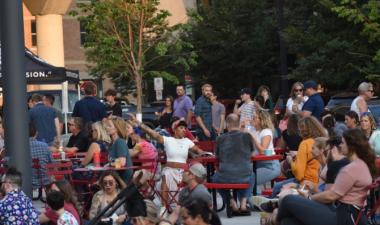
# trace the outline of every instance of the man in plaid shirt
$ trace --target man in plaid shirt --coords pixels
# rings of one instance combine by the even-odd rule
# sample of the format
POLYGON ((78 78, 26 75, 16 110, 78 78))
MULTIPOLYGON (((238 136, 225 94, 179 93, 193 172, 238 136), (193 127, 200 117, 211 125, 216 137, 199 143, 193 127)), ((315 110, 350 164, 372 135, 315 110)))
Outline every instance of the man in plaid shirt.
POLYGON ((47 185, 51 183, 50 179, 47 175, 46 172, 45 165, 49 163, 52 163, 52 157, 48 146, 45 142, 37 141, 36 136, 37 136, 37 132, 34 124, 30 122, 29 127, 29 135, 30 139, 29 139, 31 154, 32 159, 37 159, 39 160, 40 168, 39 170, 35 169, 32 170, 32 187, 35 188, 39 188, 39 187, 47 185))

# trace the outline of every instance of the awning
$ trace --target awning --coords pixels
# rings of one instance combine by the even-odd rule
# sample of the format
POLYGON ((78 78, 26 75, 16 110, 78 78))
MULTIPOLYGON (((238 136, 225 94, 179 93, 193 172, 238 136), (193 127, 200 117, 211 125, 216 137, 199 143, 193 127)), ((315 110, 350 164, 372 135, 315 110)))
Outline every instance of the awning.
MULTIPOLYGON (((69 70, 63 67, 57 67, 50 64, 45 61, 26 48, 25 49, 25 64, 26 72, 27 84, 59 84, 67 80, 70 83, 79 83, 79 71, 75 70, 69 70)), ((0 56, 0 85, 2 83, 1 60, 0 56)), ((0 48, 0 54, 1 56, 1 46, 0 48)))

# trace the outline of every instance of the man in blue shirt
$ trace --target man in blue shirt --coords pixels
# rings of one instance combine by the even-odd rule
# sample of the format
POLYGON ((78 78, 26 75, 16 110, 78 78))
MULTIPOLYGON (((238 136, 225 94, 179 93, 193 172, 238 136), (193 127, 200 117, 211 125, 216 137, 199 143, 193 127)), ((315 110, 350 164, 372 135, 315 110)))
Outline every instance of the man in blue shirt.
POLYGON ((202 96, 198 98, 195 105, 195 109, 194 111, 199 128, 198 127, 197 135, 200 141, 211 140, 215 140, 216 136, 215 130, 213 129, 212 124, 212 105, 210 101, 210 98, 212 94, 212 86, 209 84, 204 84, 202 87, 202 96))
POLYGON ((319 120, 321 120, 321 115, 324 110, 324 102, 317 90, 317 83, 313 80, 309 80, 304 83, 304 87, 305 93, 309 98, 308 99, 303 106, 302 110, 299 114, 303 117, 309 116, 313 116, 315 117, 319 120))
POLYGON ((35 124, 38 133, 36 139, 46 143, 51 147, 54 143, 54 138, 57 137, 57 140, 60 140, 60 129, 59 120, 55 110, 51 107, 45 106, 42 100, 44 100, 40 94, 33 94, 31 98, 32 108, 28 112, 30 122, 35 124))
POLYGON ((80 117, 83 119, 83 123, 86 124, 94 122, 100 121, 107 117, 106 108, 106 106, 97 99, 95 98, 96 92, 96 87, 94 83, 92 82, 87 82, 84 86, 84 90, 85 96, 84 98, 76 102, 73 110, 72 117, 80 117))

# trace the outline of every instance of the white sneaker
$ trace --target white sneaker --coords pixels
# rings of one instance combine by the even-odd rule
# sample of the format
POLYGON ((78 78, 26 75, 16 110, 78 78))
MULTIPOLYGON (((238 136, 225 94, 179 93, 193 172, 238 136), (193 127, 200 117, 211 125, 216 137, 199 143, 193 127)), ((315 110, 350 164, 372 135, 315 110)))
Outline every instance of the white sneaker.
POLYGON ((265 211, 263 210, 262 210, 261 205, 264 203, 272 201, 272 202, 277 200, 278 199, 273 199, 267 198, 263 196, 252 196, 249 200, 249 204, 254 206, 260 209, 261 211, 265 211))

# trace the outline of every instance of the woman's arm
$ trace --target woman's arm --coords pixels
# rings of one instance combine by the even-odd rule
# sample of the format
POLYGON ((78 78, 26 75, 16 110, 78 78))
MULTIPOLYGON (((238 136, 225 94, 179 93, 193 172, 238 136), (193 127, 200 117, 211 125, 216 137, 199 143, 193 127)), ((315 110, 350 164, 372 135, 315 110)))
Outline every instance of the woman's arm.
POLYGON ((301 142, 299 149, 297 153, 295 161, 292 163, 291 164, 291 169, 293 174, 298 181, 302 181, 304 179, 307 163, 308 159, 307 158, 308 145, 304 142, 301 142))
POLYGON ((42 224, 50 222, 50 219, 44 214, 46 213, 41 213, 39 216, 39 223, 42 224))
POLYGON ((201 149, 196 145, 194 145, 194 146, 190 148, 190 150, 198 154, 201 154, 205 152, 206 151, 204 151, 201 149))
POLYGON ((138 126, 146 133, 152 138, 156 140, 157 140, 158 143, 163 144, 164 142, 164 138, 157 132, 153 130, 149 127, 142 123, 138 121, 134 115, 130 114, 127 114, 131 116, 131 120, 127 121, 131 124, 129 125, 136 126, 136 125, 138 126))
POLYGON ((88 165, 92 160, 93 158, 94 153, 96 152, 100 152, 100 149, 98 144, 94 142, 90 145, 90 146, 84 158, 85 159, 83 159, 81 164, 84 166, 88 165))
POLYGON ((100 190, 99 192, 95 194, 92 200, 92 202, 89 214, 89 218, 90 220, 94 218, 98 213, 101 205, 101 199, 100 190))
POLYGON ((272 139, 270 135, 263 136, 261 140, 261 143, 257 140, 255 136, 251 134, 254 144, 256 148, 259 152, 259 153, 263 154, 265 149, 267 149, 269 146, 271 139, 272 139))
POLYGON ((322 192, 310 196, 310 199, 321 203, 330 203, 334 202, 340 198, 342 196, 340 196, 336 193, 330 190, 322 192))
POLYGON ((136 157, 141 151, 141 146, 138 144, 137 143, 133 149, 129 149, 129 153, 131 158, 136 157))

